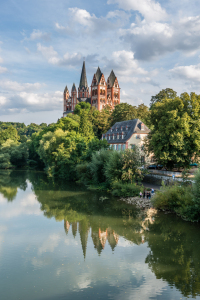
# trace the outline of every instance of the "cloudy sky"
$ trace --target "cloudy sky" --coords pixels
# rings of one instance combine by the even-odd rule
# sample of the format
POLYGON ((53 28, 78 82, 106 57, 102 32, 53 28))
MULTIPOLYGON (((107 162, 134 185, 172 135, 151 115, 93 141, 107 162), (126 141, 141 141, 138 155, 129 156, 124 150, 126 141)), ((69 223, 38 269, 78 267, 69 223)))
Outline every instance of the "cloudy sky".
POLYGON ((193 91, 200 94, 200 6, 197 0, 139 0, 84 0, 0 0, 0 121, 15 121, 29 123, 54 122, 62 116, 62 99, 63 91, 66 85, 71 90, 73 82, 79 83, 83 57, 85 57, 88 82, 89 86, 98 65, 107 79, 112 69, 118 78, 121 89, 121 101, 136 105, 143 103, 149 106, 150 98, 164 88, 171 87, 179 93, 193 91))

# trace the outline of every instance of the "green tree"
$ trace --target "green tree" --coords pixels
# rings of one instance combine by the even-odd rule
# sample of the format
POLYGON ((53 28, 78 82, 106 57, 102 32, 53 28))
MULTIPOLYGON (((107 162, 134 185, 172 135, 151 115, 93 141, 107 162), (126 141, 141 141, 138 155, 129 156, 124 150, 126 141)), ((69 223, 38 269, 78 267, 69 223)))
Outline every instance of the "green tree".
POLYGON ((110 117, 110 122, 112 127, 116 122, 126 121, 127 120, 131 120, 137 118, 137 111, 136 107, 126 103, 123 103, 116 105, 110 117))
POLYGON ((160 102, 165 99, 175 99, 177 96, 177 91, 176 93, 173 89, 169 88, 167 88, 162 90, 156 95, 151 97, 150 103, 150 107, 152 107, 152 105, 158 102, 160 102))
POLYGON ((90 140, 94 138, 94 134, 93 130, 92 125, 88 118, 88 112, 86 110, 82 110, 80 113, 80 119, 79 132, 82 136, 86 137, 89 141, 90 140))
POLYGON ((74 112, 74 114, 76 114, 80 115, 81 111, 84 110, 89 111, 91 107, 91 104, 87 102, 82 102, 78 103, 75 107, 74 112))
POLYGON ((107 132, 111 126, 110 117, 112 112, 109 106, 106 107, 100 111, 93 107, 91 109, 89 112, 88 117, 89 115, 89 119, 93 125, 93 129, 95 134, 99 139, 101 138, 103 133, 107 132))
POLYGON ((18 141, 19 140, 19 136, 17 131, 13 126, 9 126, 7 129, 0 131, 0 145, 2 145, 6 140, 10 139, 14 141, 18 141))
POLYGON ((200 152, 200 124, 199 120, 200 116, 200 97, 193 94, 189 95, 186 93, 181 96, 173 99, 167 99, 165 98, 161 101, 155 102, 151 109, 150 121, 153 126, 153 128, 148 137, 147 147, 149 152, 154 154, 158 162, 170 169, 174 167, 174 166, 188 168, 193 157, 196 156, 198 157, 200 152))

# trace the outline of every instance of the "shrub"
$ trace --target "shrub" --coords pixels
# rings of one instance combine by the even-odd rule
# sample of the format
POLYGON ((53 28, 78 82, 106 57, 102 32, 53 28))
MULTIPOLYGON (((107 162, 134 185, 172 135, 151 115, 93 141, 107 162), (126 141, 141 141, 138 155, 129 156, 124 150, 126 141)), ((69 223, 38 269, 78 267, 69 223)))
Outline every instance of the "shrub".
POLYGON ((110 154, 112 151, 103 149, 94 153, 92 156, 91 163, 89 164, 90 172, 92 176, 92 182, 95 184, 99 184, 103 183, 107 181, 107 179, 105 175, 105 167, 110 158, 110 154))
POLYGON ((152 199, 152 204, 153 204, 155 208, 162 209, 168 209, 175 212, 183 218, 192 221, 198 220, 200 215, 199 214, 199 209, 195 204, 193 197, 194 198, 192 191, 192 188, 189 186, 181 186, 176 185, 172 186, 165 186, 161 188, 161 191, 158 191, 152 199))
POLYGON ((131 183, 123 183, 120 181, 112 183, 112 187, 113 191, 112 192, 113 196, 126 197, 132 197, 139 196, 140 190, 141 192, 141 187, 136 185, 137 184, 131 183))
POLYGON ((81 182, 86 184, 91 182, 92 180, 92 176, 90 170, 90 163, 84 162, 86 163, 78 164, 76 167, 77 177, 81 182))
POLYGON ((111 184, 112 182, 120 180, 122 175, 122 168, 123 166, 121 158, 122 154, 121 152, 117 151, 111 151, 109 157, 109 158, 106 163, 104 167, 105 173, 106 178, 109 183, 111 184))

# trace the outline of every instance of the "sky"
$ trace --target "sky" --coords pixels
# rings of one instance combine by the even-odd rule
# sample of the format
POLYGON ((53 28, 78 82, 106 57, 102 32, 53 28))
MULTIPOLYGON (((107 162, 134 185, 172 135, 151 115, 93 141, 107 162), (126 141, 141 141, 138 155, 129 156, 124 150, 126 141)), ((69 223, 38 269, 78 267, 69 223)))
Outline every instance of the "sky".
POLYGON ((186 92, 195 92, 200 95, 200 6, 197 0, 139 0, 84 0, 0 0, 0 121, 21 122, 28 124, 32 122, 39 124, 43 122, 48 123, 56 122, 58 118, 62 117, 63 107, 63 92, 66 85, 70 91, 74 82, 78 88, 82 65, 85 57, 88 85, 90 86, 94 74, 99 66, 106 79, 113 68, 121 89, 121 102, 126 102, 136 106, 142 103, 149 105, 151 97, 166 88, 172 88, 179 94, 186 92))

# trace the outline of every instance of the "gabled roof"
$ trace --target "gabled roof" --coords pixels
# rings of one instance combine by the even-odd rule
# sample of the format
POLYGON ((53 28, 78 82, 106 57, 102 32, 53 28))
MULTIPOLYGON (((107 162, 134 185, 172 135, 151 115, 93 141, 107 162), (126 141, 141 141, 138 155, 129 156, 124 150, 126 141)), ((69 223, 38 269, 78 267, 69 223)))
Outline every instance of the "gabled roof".
POLYGON ((79 88, 86 87, 88 87, 86 73, 85 62, 84 60, 83 64, 81 76, 80 81, 79 88))
MULTIPOLYGON (((138 119, 135 119, 131 120, 119 122, 117 122, 107 131, 106 135, 110 134, 111 135, 115 134, 115 139, 109 140, 108 139, 108 143, 116 144, 117 143, 124 143, 133 135, 131 134, 138 133, 138 134, 142 133, 146 134, 150 132, 150 130, 143 122, 138 119), (122 140, 121 135, 119 135, 119 139, 117 139, 117 133, 122 133, 122 132, 124 133, 124 137, 122 140), (142 130, 141 125, 144 124, 144 130, 142 130), (128 127, 128 130, 126 130, 126 127, 128 127), (117 127, 117 132, 116 130, 117 127), (122 130, 121 128, 122 126, 122 130), (112 132, 111 130, 112 128, 112 132)), ((103 134, 103 138, 105 135, 106 134, 103 134)))
POLYGON ((95 75, 96 77, 96 78, 98 85, 100 81, 103 74, 100 69, 99 66, 98 68, 95 75))
POLYGON ((113 87, 116 77, 114 71, 112 70, 109 77, 109 83, 111 87, 113 87))

